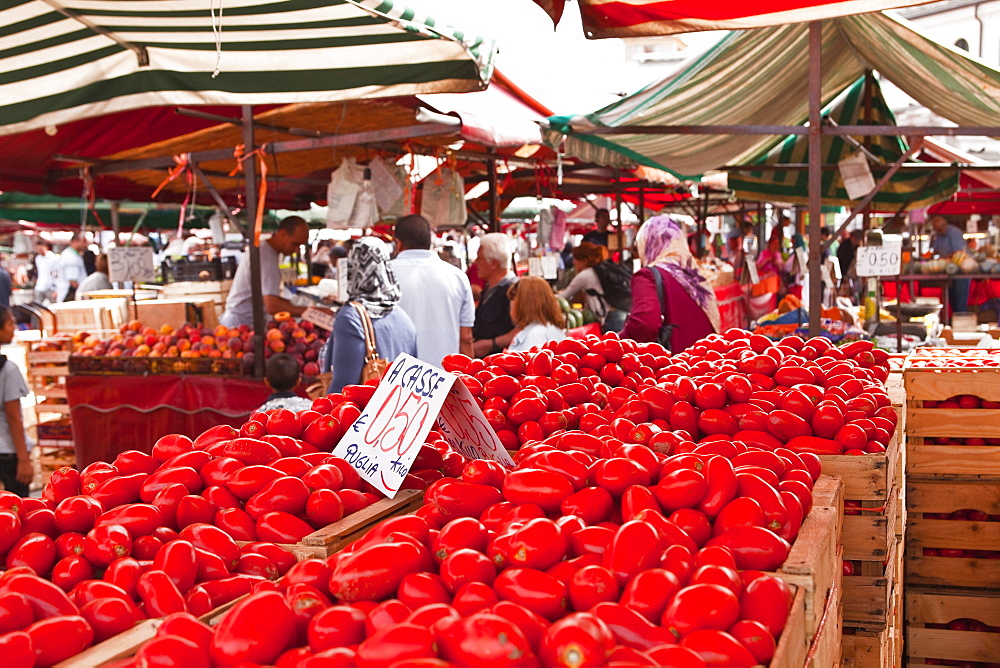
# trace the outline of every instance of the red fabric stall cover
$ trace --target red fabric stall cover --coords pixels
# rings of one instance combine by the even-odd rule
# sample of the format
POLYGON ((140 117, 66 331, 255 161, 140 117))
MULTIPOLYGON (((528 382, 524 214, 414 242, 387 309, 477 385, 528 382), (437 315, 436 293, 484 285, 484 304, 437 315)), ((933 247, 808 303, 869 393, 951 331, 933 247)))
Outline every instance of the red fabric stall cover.
POLYGON ((171 375, 146 376, 68 376, 67 392, 71 413, 77 465, 83 467, 95 461, 112 461, 121 451, 138 450, 149 453, 157 439, 166 434, 179 433, 194 438, 208 428, 221 424, 240 425, 271 394, 263 381, 203 376, 171 375))
POLYGON ((742 288, 739 283, 734 282, 724 286, 718 287, 714 289, 720 313, 720 328, 724 331, 730 328, 736 328, 745 329, 749 323, 749 315, 747 303, 742 288))

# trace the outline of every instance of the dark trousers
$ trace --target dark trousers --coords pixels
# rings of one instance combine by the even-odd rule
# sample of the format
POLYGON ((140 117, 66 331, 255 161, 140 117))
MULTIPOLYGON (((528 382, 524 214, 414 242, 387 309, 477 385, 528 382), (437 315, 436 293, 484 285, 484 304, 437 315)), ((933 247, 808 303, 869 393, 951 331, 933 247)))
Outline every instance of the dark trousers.
POLYGON ((17 478, 18 457, 14 454, 0 454, 0 482, 2 482, 5 490, 26 498, 29 494, 29 486, 19 482, 17 478))

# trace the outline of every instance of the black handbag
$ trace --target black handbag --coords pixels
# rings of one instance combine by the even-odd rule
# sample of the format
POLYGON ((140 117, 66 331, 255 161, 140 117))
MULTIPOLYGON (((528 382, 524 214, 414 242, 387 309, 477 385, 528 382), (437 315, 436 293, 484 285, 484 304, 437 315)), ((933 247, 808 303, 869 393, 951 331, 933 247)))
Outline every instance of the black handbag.
POLYGON ((651 268, 656 286, 662 320, 660 328, 658 332, 658 342, 666 349, 672 351, 671 346, 672 333, 676 325, 668 322, 665 313, 665 293, 662 276, 660 270, 655 266, 651 268))

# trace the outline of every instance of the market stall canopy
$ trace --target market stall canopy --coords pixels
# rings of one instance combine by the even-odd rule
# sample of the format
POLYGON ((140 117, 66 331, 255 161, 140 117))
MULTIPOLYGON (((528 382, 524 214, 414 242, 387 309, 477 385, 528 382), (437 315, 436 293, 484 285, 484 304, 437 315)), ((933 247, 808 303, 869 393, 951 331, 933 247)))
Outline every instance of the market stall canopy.
MULTIPOLYGON (((488 150, 500 157, 514 157, 529 142, 531 160, 555 157, 551 150, 542 146, 539 125, 548 111, 501 75, 486 90, 458 95, 437 94, 323 103, 302 103, 269 108, 254 115, 256 142, 265 146, 261 156, 267 168, 267 207, 303 210, 312 202, 325 202, 330 173, 347 156, 364 163, 383 152, 394 162, 398 156, 410 152, 444 156, 455 148, 487 158, 488 150), (295 150, 275 150, 284 143, 295 150), (337 145, 323 143, 328 139, 337 145)), ((97 195, 104 198, 148 199, 161 183, 165 185, 156 200, 178 201, 190 196, 203 205, 213 202, 202 183, 193 185, 182 177, 166 182, 167 169, 186 162, 190 153, 213 186, 227 201, 235 203, 243 191, 243 175, 234 169, 243 139, 240 124, 220 123, 193 132, 90 158, 89 172, 97 195)), ((46 174, 48 191, 79 192, 82 186, 77 170, 52 170, 46 174)))
POLYGON ((126 110, 170 105, 281 104, 395 96, 427 92, 459 92, 483 89, 490 80, 496 48, 492 40, 460 32, 391 0, 247 0, 218 7, 203 0, 174 0, 168 3, 77 0, 10 0, 0 12, 0 135, 19 133, 126 110))
MULTIPOLYGON (((112 203, 104 200, 89 203, 78 198, 72 198, 47 195, 32 195, 15 192, 2 192, 0 196, 0 218, 28 225, 23 229, 35 229, 34 225, 41 225, 41 229, 52 229, 78 231, 82 221, 85 225, 102 227, 110 229, 112 218, 112 203)), ((165 205, 125 202, 117 204, 119 221, 123 229, 130 229, 142 217, 144 229, 177 229, 180 212, 179 206, 175 204, 165 205)), ((207 227, 206 220, 212 210, 194 212, 188 208, 184 227, 207 227)))
MULTIPOLYGON (((567 155, 608 165, 643 164, 692 177, 730 165, 743 164, 760 157, 781 141, 772 135, 656 134, 654 126, 723 125, 801 125, 808 117, 809 52, 807 23, 732 32, 708 52, 692 60, 677 73, 586 116, 551 116, 545 141, 555 148, 563 143, 567 155), (600 136, 587 131, 616 126, 650 126, 649 132, 600 136)), ((921 35, 904 20, 880 13, 835 18, 822 23, 822 105, 828 103, 871 68, 929 110, 962 126, 1000 126, 1000 71, 921 35)))
MULTIPOLYGON (((959 169, 918 169, 900 170, 880 189, 872 202, 872 210, 906 210, 925 207, 949 197, 958 189, 959 169)), ((773 168, 756 171, 730 171, 728 185, 740 199, 754 201, 774 201, 793 204, 808 204, 808 171, 804 169, 773 168)), ((896 119, 886 103, 877 81, 862 77, 823 110, 824 121, 840 125, 896 125, 896 119)), ((874 181, 880 179, 909 149, 904 138, 896 136, 877 136, 869 138, 863 146, 842 136, 823 135, 822 140, 822 162, 832 166, 857 153, 863 155, 874 181)), ((804 135, 791 135, 749 166, 766 166, 796 164, 805 165, 809 162, 809 138, 804 135)), ((836 169, 827 169, 822 174, 822 205, 852 207, 857 200, 849 196, 840 171, 836 169)))
MULTIPOLYGON (((981 216, 1000 215, 1000 170, 981 169, 962 169, 960 176, 958 190, 949 198, 935 204, 928 209, 928 215, 965 215, 977 214, 981 216)), ((928 161, 949 162, 974 167, 987 167, 981 159, 943 143, 926 137, 921 158, 928 161)))
MULTIPOLYGON (((733 30, 755 28, 827 19, 851 14, 926 4, 935 0, 756 0, 752 3, 741 0, 715 0, 709 3, 702 0, 577 0, 585 33, 588 38, 633 37, 711 30, 733 30)), ((565 0, 533 0, 537 5, 541 6, 557 26, 562 16, 565 0)))

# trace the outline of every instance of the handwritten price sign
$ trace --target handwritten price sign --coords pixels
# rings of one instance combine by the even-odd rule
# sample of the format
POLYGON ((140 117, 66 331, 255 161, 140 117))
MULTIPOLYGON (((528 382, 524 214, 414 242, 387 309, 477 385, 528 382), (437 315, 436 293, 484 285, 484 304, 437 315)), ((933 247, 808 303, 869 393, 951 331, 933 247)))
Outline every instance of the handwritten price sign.
POLYGON ((108 250, 109 270, 109 280, 113 282, 123 282, 127 281, 138 282, 154 280, 155 276, 152 248, 147 246, 128 246, 112 248, 108 250))
POLYGON ((503 456, 511 467, 512 462, 489 425, 468 389, 453 374, 402 353, 394 360, 362 414, 348 430, 332 453, 353 465, 362 477, 391 498, 398 492, 430 430, 438 420, 443 407, 448 406, 444 423, 450 434, 449 441, 461 452, 471 457, 496 459, 503 456))
POLYGON ((454 449, 469 458, 478 459, 494 460, 509 468, 513 468, 514 462, 494 431, 489 425, 481 409, 464 383, 456 382, 447 396, 437 421, 438 429, 454 449))
POLYGON ((857 276, 862 277, 885 276, 899 275, 901 267, 901 244, 886 243, 881 246, 864 246, 857 249, 856 264, 857 276))

